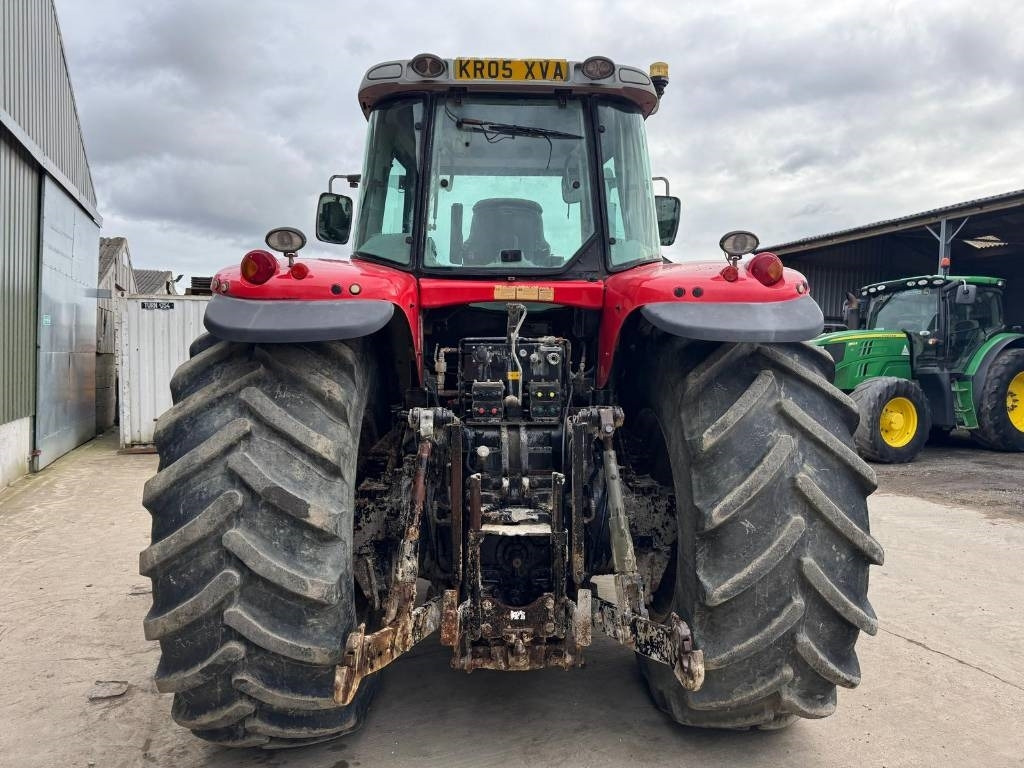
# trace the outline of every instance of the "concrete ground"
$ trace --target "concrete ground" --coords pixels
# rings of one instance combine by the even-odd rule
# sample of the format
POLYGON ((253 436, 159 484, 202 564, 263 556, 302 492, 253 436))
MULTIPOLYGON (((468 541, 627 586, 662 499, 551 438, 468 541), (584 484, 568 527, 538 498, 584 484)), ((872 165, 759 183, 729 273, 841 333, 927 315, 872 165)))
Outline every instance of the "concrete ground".
MULTIPOLYGON (((348 768, 356 766, 797 766, 1024 766, 1024 760, 1024 544, 1024 455, 992 454, 963 445, 928 451, 915 468, 880 468, 881 491, 872 498, 872 530, 886 548, 886 565, 872 571, 871 597, 883 628, 859 644, 864 683, 854 691, 840 690, 838 713, 823 721, 803 721, 781 732, 726 733, 691 730, 676 726, 651 705, 630 654, 597 637, 586 670, 516 674, 452 672, 447 666, 447 651, 431 640, 386 671, 365 729, 336 743, 287 752, 225 751, 196 740, 170 720, 171 696, 157 694, 151 681, 159 647, 143 639, 141 622, 150 600, 148 580, 137 575, 137 553, 148 544, 149 519, 139 502, 143 483, 155 470, 155 456, 118 454, 110 436, 87 445, 0 494, 0 766, 7 768, 114 766, 348 768), (89 700, 97 681, 124 681, 123 695, 89 700)), ((116 692, 114 683, 97 692, 116 692)))

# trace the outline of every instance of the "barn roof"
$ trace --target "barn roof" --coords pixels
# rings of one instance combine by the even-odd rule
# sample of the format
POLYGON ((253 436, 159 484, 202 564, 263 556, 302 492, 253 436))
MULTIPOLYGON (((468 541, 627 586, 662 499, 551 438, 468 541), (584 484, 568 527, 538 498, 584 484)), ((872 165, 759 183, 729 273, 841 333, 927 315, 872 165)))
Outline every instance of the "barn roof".
POLYGON ((168 289, 168 282, 173 286, 174 277, 171 271, 165 270, 134 269, 137 292, 141 295, 164 294, 173 292, 173 288, 168 289))
POLYGON ((942 219, 961 219, 965 217, 975 217, 980 214, 990 214, 1012 208, 1024 208, 1024 190, 1018 190, 981 198, 851 228, 804 238, 767 247, 763 249, 782 255, 888 234, 921 228, 939 223, 942 219))

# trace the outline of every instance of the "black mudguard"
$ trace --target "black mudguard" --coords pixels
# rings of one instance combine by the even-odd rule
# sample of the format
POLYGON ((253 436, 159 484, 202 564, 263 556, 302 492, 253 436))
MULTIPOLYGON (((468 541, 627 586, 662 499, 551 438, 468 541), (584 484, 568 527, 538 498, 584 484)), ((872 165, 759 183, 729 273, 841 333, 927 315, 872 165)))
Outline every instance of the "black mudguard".
POLYGON ((389 301, 374 299, 317 300, 313 301, 237 299, 217 294, 213 296, 205 311, 204 324, 211 334, 226 341, 253 343, 294 343, 352 339, 369 335, 384 327, 391 320, 395 306, 389 301))
POLYGON ((822 333, 824 320, 820 307, 809 295, 794 300, 754 303, 726 302, 662 302, 645 305, 641 310, 644 317, 655 327, 672 335, 699 340, 722 342, 794 342, 811 340, 822 333))

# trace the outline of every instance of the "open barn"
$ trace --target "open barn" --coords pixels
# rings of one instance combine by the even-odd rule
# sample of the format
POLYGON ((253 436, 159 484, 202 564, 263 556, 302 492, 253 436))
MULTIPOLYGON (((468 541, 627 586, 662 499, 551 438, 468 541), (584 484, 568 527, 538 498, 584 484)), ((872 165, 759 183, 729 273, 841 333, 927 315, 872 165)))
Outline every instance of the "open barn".
POLYGON ((950 274, 1000 277, 1006 279, 1005 304, 1008 325, 1024 325, 1024 190, 1018 190, 849 229, 771 246, 766 249, 780 255, 786 263, 807 275, 814 296, 821 306, 828 324, 841 325, 846 294, 864 285, 908 276, 935 274, 943 257, 951 259, 950 274))

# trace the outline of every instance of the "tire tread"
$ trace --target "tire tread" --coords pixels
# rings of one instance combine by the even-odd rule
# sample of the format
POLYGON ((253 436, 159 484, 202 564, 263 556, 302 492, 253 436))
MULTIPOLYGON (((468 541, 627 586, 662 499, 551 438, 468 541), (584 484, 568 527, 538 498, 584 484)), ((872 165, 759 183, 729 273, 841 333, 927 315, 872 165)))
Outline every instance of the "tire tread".
POLYGON ((854 450, 852 433, 859 422, 855 402, 830 385, 832 360, 808 345, 724 344, 717 346, 664 338, 646 400, 659 420, 673 464, 679 514, 692 522, 680 525, 680 563, 673 609, 691 625, 697 646, 705 650, 706 674, 702 690, 686 692, 665 667, 639 658, 656 704, 682 724, 721 728, 781 728, 801 717, 825 717, 836 709, 835 686, 853 687, 860 682, 860 671, 853 648, 858 631, 876 632, 878 623, 867 599, 868 564, 883 562, 882 548, 869 532, 866 498, 876 487, 875 473, 854 450))
POLYGON ((373 385, 373 370, 362 342, 261 346, 223 342, 205 335, 192 344, 192 356, 171 379, 174 405, 159 421, 155 435, 162 468, 146 485, 143 502, 153 517, 154 542, 140 554, 140 571, 153 580, 154 605, 144 623, 147 639, 160 639, 162 654, 156 677, 158 690, 175 693, 172 717, 200 737, 224 746, 277 748, 321 741, 353 730, 362 722, 374 685, 366 680, 353 704, 341 708, 333 702, 333 673, 356 615, 352 587, 351 538, 356 459, 362 414, 373 385))

